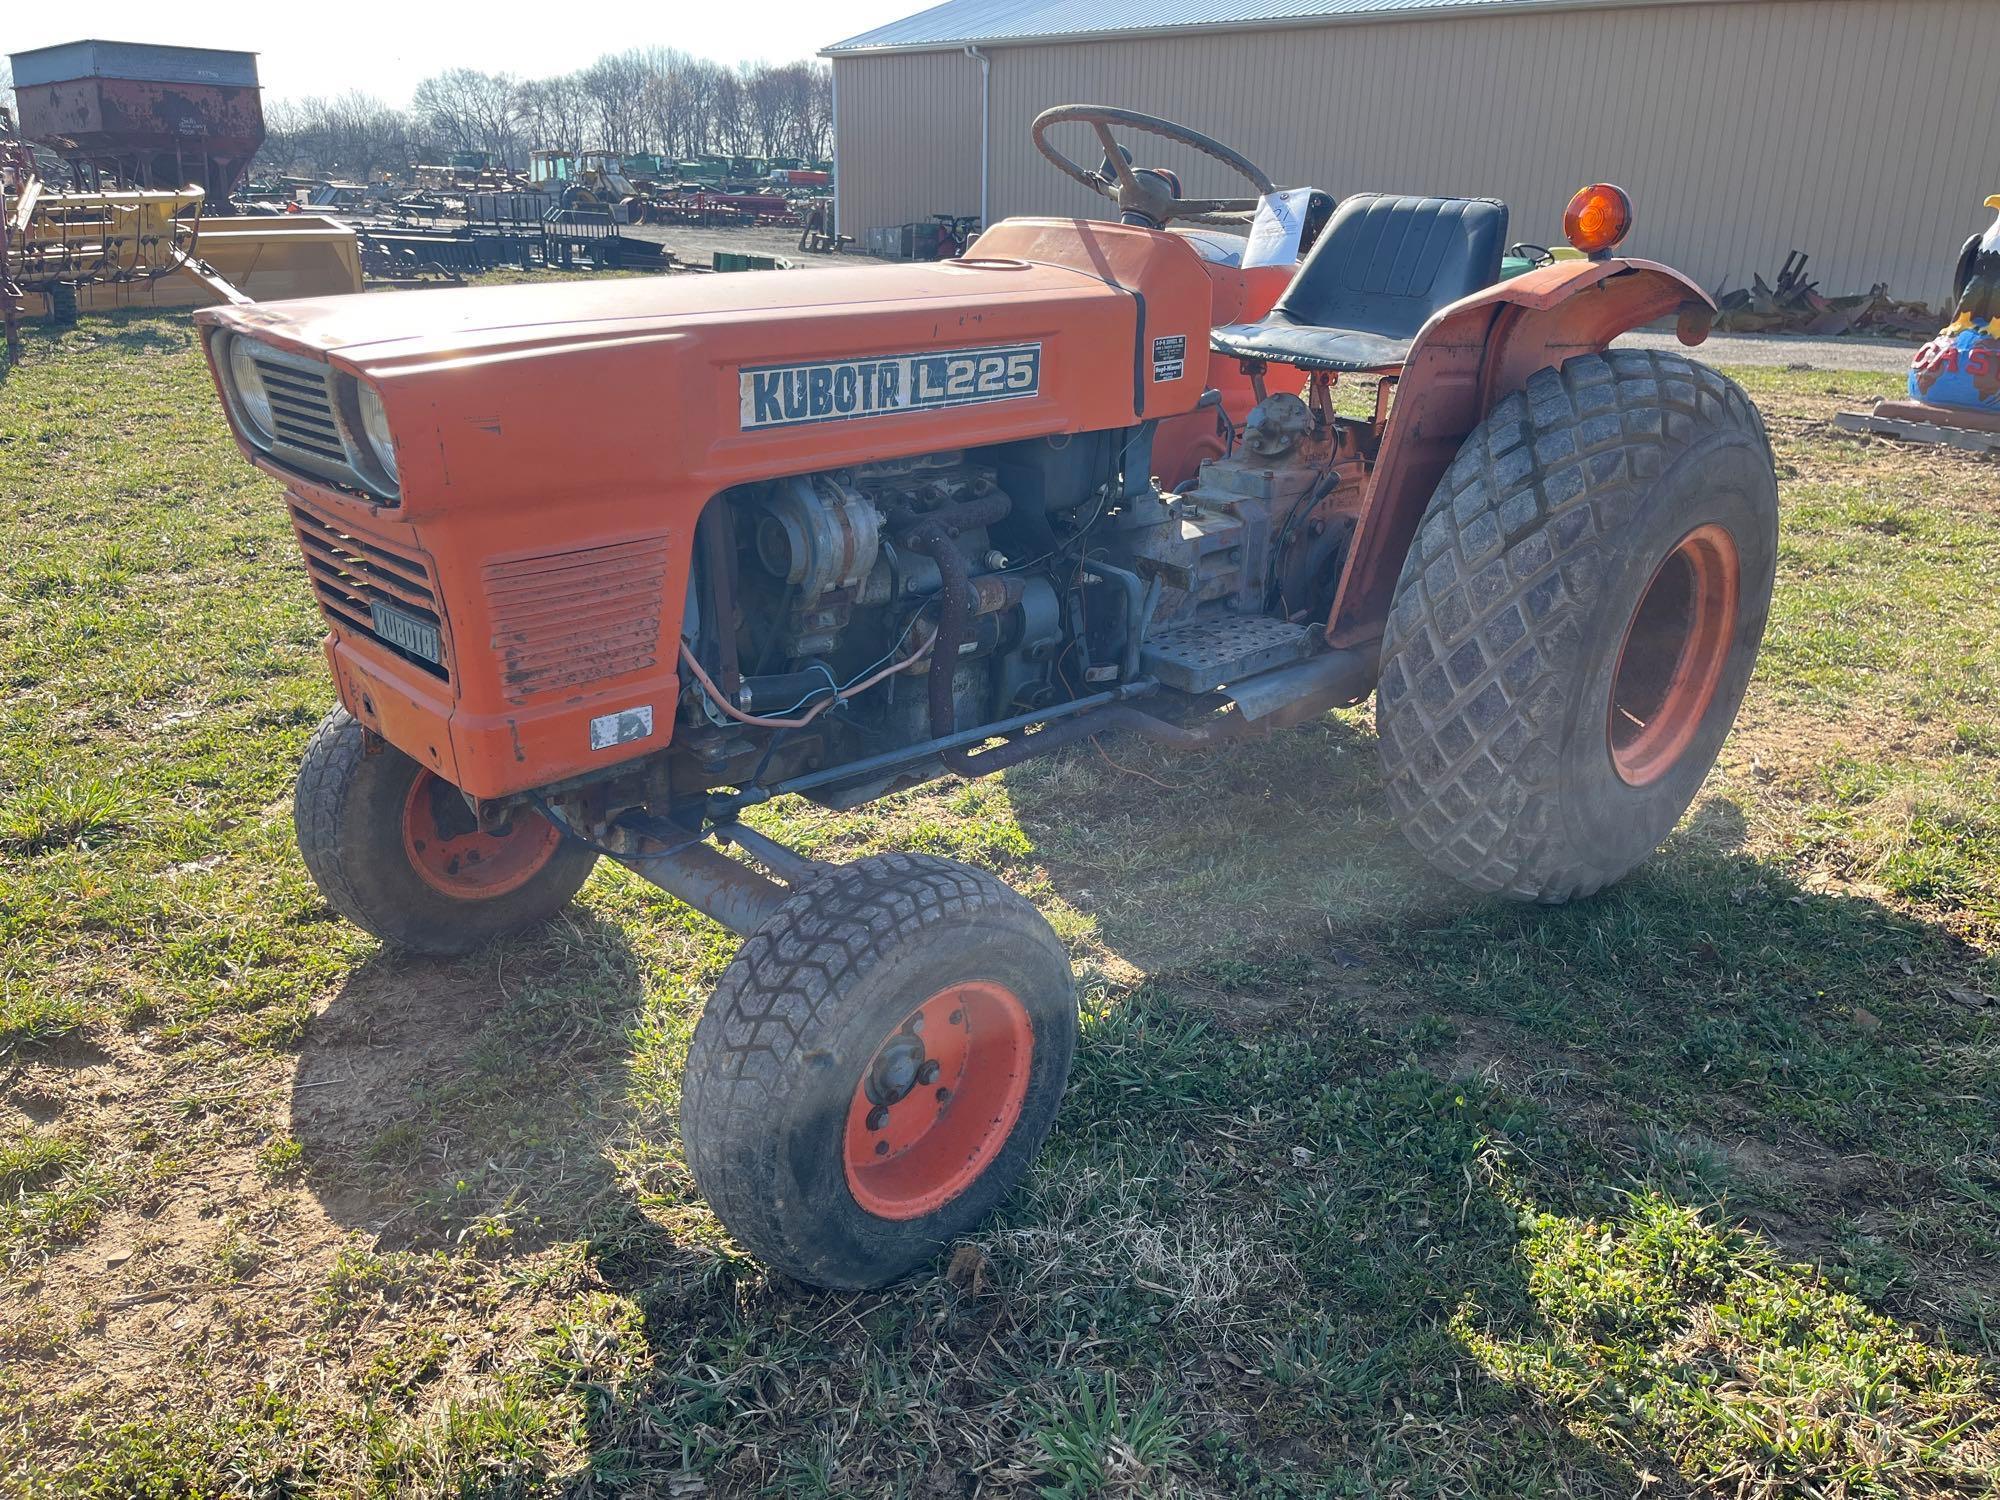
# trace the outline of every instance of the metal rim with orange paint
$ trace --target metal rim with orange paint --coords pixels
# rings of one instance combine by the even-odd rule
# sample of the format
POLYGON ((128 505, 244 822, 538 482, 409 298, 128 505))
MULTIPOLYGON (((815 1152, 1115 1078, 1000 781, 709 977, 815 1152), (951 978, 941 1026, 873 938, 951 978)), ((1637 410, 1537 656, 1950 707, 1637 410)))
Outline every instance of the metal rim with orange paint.
POLYGON ((943 988, 909 1013, 874 1053, 854 1089, 845 1123, 843 1159, 848 1188, 861 1209, 883 1219, 908 1220, 936 1211, 970 1187, 993 1162, 1017 1125, 1028 1088, 1034 1041, 1029 1013, 1012 990, 992 981, 970 981, 943 988))
POLYGON ((519 810, 502 832, 482 832, 461 793, 428 770, 419 770, 409 789, 403 811, 403 844, 412 867, 427 886, 457 901, 492 899, 520 889, 548 864, 561 844, 561 831, 539 814, 519 810))
POLYGON ((1734 539, 1725 527, 1711 522, 1688 533, 1670 552, 1651 578, 1626 628, 1613 677, 1607 736, 1612 763, 1621 780, 1636 788, 1651 785, 1669 773, 1692 743, 1714 700, 1731 653, 1741 590, 1741 562, 1734 539))

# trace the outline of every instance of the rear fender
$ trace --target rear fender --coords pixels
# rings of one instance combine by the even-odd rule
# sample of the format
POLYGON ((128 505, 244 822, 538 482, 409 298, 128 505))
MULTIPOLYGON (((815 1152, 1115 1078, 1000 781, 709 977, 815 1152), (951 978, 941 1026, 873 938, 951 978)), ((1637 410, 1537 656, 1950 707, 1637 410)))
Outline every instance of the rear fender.
POLYGON ((1575 356, 1602 351, 1619 334, 1678 312, 1680 340, 1691 347, 1706 339, 1716 306, 1701 287, 1670 267, 1643 260, 1610 259, 1601 261, 1558 261, 1465 298, 1436 313, 1420 332, 1398 381, 1394 404, 1346 571, 1328 626, 1329 640, 1347 646, 1380 637, 1402 563, 1427 504, 1466 436, 1503 396, 1524 386, 1531 375, 1575 356))

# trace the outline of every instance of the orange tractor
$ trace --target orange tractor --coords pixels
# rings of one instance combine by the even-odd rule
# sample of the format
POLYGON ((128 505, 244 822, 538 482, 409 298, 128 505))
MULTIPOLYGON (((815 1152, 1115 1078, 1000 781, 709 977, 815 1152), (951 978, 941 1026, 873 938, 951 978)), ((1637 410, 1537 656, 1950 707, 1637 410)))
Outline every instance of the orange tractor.
POLYGON ((321 611, 339 702, 308 746, 295 797, 301 853, 330 906, 387 943, 453 955, 557 913, 606 857, 745 937, 695 1029, 683 1086, 684 1147, 699 1186, 737 1241, 772 1265, 821 1286, 882 1285, 982 1219, 1022 1176, 1053 1122, 1078 1037, 1068 957, 1036 910, 987 873, 929 855, 824 865, 740 822, 744 810, 788 794, 840 809, 948 772, 975 777, 1112 730, 1199 750, 1375 696, 1387 792, 1411 841, 1439 871, 1481 890, 1550 903, 1593 892, 1646 858, 1691 801, 1734 718, 1765 629, 1776 543, 1774 466, 1759 415, 1735 384, 1677 355, 1606 350, 1616 334, 1667 316, 1696 344, 1713 309, 1700 287, 1668 267, 1613 255, 1631 208, 1613 187, 1578 194, 1566 230, 1586 255, 1500 280, 1508 210, 1495 200, 1359 195, 1337 203, 1296 267, 1242 268, 1242 240, 1186 224, 1248 214, 1277 187, 1255 164, 1207 137, 1135 112, 1071 105, 1037 119, 1034 139, 1055 166, 1114 200, 1118 220, 1009 219, 949 263, 429 292, 232 307, 198 315, 219 392, 248 459, 281 482, 321 611), (1133 167, 1114 127, 1179 140, 1230 165, 1256 196, 1191 201, 1170 172, 1133 167), (1079 167, 1047 139, 1064 120, 1095 129, 1104 165, 1079 167), (1336 411, 1336 381, 1375 381, 1369 416, 1336 411))

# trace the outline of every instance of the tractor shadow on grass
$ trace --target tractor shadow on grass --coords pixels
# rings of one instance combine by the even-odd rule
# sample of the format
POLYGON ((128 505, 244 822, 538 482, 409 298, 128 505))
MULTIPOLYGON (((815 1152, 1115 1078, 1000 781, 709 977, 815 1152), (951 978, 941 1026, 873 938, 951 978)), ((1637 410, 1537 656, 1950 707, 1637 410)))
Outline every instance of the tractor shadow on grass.
POLYGON ((1630 1326, 1620 1294, 1591 1314, 1617 1325, 1595 1335, 1551 1302, 1543 1237, 1634 1241, 1685 1205, 1811 1260, 1906 1325, 1936 1326, 1941 1304, 1993 1274, 1977 1236, 2000 1231, 1949 1153, 1980 1090, 1977 1019, 1938 997, 1978 959, 1940 931, 1858 894, 1806 889, 1743 851, 1748 819, 1723 797, 1703 801, 1663 853, 1621 887, 1565 909, 1518 908, 1458 893, 1420 867, 1385 816, 1372 736, 1339 718, 1219 757, 1173 758, 1111 743, 1116 768, 1088 748, 983 785, 1032 850, 1013 871, 1062 922, 1084 970, 1086 1021, 1073 1087, 1042 1165, 1002 1216, 934 1270, 876 1295, 808 1291, 720 1251, 679 1159, 658 1006, 643 1008, 644 976, 663 967, 643 923, 577 908, 546 935, 450 964, 367 961, 307 1031, 292 1102, 309 1181, 334 1218, 388 1249, 474 1244, 492 1258, 578 1241, 591 1279, 641 1310, 646 1373, 588 1408, 593 1464, 636 1485, 671 1482, 696 1431, 722 1493, 801 1483, 783 1434, 812 1433, 811 1462, 918 1493, 953 1493, 1007 1463, 1057 1486, 1078 1432, 1224 1494, 1270 1479, 1341 1492, 1678 1493, 1676 1461, 1623 1412, 1616 1385, 1580 1371, 1580 1407, 1546 1398, 1521 1371, 1572 1359, 1598 1335, 1655 1350, 1681 1325, 1630 1326), (1921 1263, 1895 1246, 1913 1214, 1933 1246, 1921 1263), (828 1411, 876 1412, 870 1422, 828 1424, 828 1411))
MULTIPOLYGON (((1993 1045, 2000 971, 1944 927, 1898 910, 1867 886, 1796 881, 1787 861, 1752 855, 1747 812, 1727 796, 1702 797, 1664 849, 1619 886, 1561 909, 1520 906, 1461 893, 1419 863, 1386 816, 1372 736, 1343 718, 1215 757, 1179 758, 1116 744, 1116 766, 1085 751, 1011 780, 1010 807, 1054 895, 1074 909, 1087 981, 1105 1008, 1079 1059, 1079 1103, 1058 1129, 1090 1139, 1126 1120, 1206 1119, 1233 1139, 1291 1136, 1306 1180, 1329 1153, 1342 1159, 1324 1188, 1300 1189, 1332 1232, 1327 1260, 1301 1256, 1309 1309, 1338 1308, 1344 1327, 1396 1310, 1427 1331, 1362 1334, 1345 1351, 1349 1363, 1454 1334, 1458 1375, 1478 1385, 1485 1371, 1467 1356, 1485 1338, 1532 1361, 1576 1336, 1549 1326, 1547 1266, 1534 1271, 1516 1220, 1544 1214, 1640 1244, 1677 1205, 1819 1271, 1826 1296, 1849 1291, 1922 1342, 1991 1357, 2000 1278, 2000 1200, 1992 1191, 1989 1114, 2000 1085, 1993 1045), (1476 1143, 1507 1144, 1483 1192, 1476 1143), (1256 1083, 1217 1089, 1215 1058, 1256 1083), (1478 1127, 1461 1138, 1439 1128, 1462 1115, 1478 1127), (1263 1060, 1293 1050, 1303 1067, 1263 1060)), ((1197 1134, 1181 1133, 1176 1175, 1207 1154, 1197 1134)), ((1252 1222, 1256 1199, 1217 1205, 1217 1222, 1252 1222)), ((1651 1474, 1675 1472, 1664 1455, 1624 1449, 1651 1474)), ((1392 1389, 1381 1388, 1374 1420, 1397 1421, 1392 1389)), ((1285 1161, 1275 1149, 1256 1168, 1283 1182, 1285 1161)), ((1402 1368, 1407 1390, 1422 1391, 1423 1371, 1402 1368)))
POLYGON ((290 1130, 303 1147, 307 1182, 337 1223, 369 1233, 384 1250, 476 1244, 488 1257, 531 1252, 553 1242, 610 1232, 644 1238, 662 1259, 675 1255, 672 1243, 634 1204, 632 1173, 645 1174, 644 1151, 633 1149, 650 1109, 632 1100, 632 1039, 645 1003, 643 964, 620 923, 579 905, 538 933, 449 962, 376 954, 361 963, 307 1029, 295 1071, 290 1130))
POLYGON ((1173 994, 1228 1027, 1363 1027, 1447 1076, 1484 1076, 1524 1098, 1579 1111, 1577 1123, 1674 1159, 1693 1193, 1727 1194, 1734 1212, 1803 1254, 1816 1254, 1971 1172, 1963 1191, 1979 1225, 1954 1248, 1988 1271, 2000 1244, 2000 1209, 1979 1194, 1976 1158, 2000 1075, 1990 1045, 2000 1006, 2000 966, 1944 927, 1888 905, 1876 888, 1830 880, 1801 885, 1784 861, 1749 853, 1750 817, 1730 796, 1704 792, 1663 848, 1617 886, 1561 908, 1517 904, 1467 893, 1425 867, 1403 840, 1386 807, 1373 735, 1345 715, 1216 755, 1180 758, 1123 744, 1108 747, 1118 764, 1082 751, 1009 777, 1010 808, 1052 890, 1082 925, 1085 985, 1173 994))
POLYGON ((0 343, 0 387, 4 387, 16 370, 33 363, 46 363, 68 350, 99 349, 125 354, 175 355, 191 347, 196 339, 189 308, 130 308, 85 312, 68 325, 52 325, 43 315, 23 315, 20 325, 22 351, 19 361, 8 358, 4 345, 0 343), (179 315, 182 320, 173 326, 161 327, 160 319, 179 315))

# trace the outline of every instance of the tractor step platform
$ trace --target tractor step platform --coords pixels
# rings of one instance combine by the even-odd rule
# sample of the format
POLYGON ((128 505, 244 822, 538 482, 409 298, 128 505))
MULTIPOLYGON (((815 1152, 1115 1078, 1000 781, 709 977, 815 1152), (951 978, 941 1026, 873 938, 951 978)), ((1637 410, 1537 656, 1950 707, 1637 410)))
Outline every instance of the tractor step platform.
POLYGON ((1229 616, 1217 619, 1205 619, 1165 629, 1148 639, 1142 647, 1142 669, 1166 687, 1198 695, 1304 658, 1313 647, 1314 628, 1266 617, 1229 616))

